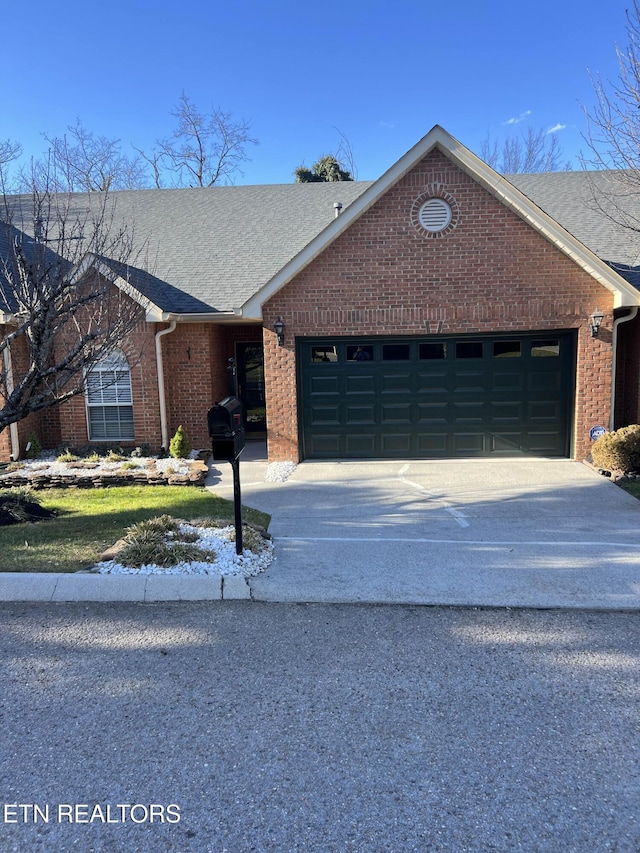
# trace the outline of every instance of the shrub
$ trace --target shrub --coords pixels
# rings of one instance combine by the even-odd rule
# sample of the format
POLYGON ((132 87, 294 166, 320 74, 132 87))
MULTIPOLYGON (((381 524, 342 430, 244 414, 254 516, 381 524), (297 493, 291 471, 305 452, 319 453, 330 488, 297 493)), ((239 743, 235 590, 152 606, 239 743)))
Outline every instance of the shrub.
POLYGON ((594 442, 591 453, 593 464, 601 469, 609 471, 632 471, 640 469, 640 425, 635 424, 604 434, 594 442))
POLYGON ((68 463, 78 461, 79 456, 73 453, 68 449, 66 449, 56 457, 56 461, 68 463))
POLYGON ((172 458, 185 458, 189 455, 191 448, 190 443, 187 438, 183 426, 180 425, 172 439, 170 440, 169 451, 172 458))
POLYGON ((42 446, 35 432, 31 431, 26 436, 25 456, 30 459, 34 459, 38 457, 42 450, 42 446))

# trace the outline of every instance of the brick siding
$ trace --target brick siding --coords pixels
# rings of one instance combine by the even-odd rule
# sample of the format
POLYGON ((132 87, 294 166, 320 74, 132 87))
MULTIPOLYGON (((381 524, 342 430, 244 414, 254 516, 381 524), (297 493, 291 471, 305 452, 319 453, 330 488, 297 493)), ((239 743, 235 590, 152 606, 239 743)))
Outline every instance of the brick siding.
POLYGON ((274 459, 299 459, 298 438, 295 348, 296 336, 447 334, 578 329, 576 398, 574 432, 574 456, 583 458, 589 450, 588 428, 597 423, 609 424, 613 295, 436 149, 391 189, 263 307, 266 387, 269 429, 269 456, 274 459), (455 206, 454 224, 442 235, 430 235, 416 225, 416 203, 432 194, 451 198, 455 206), (599 338, 591 339, 587 319, 597 305, 605 314, 599 338), (272 328, 279 315, 286 325, 285 347, 278 347, 272 328))

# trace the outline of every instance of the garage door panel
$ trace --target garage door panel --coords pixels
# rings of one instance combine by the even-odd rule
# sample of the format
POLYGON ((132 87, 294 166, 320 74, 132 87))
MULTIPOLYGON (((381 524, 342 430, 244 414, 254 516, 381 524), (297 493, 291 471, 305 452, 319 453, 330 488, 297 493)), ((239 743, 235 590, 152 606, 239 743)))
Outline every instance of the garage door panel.
POLYGON ((403 404, 383 404, 381 407, 381 420, 382 424, 412 424, 412 403, 405 403, 403 404))
POLYGON ((418 424, 446 424, 449 405, 447 401, 441 401, 443 402, 423 403, 418 404, 418 424))
POLYGON ((383 372, 381 375, 381 393, 386 394, 395 393, 410 394, 412 389, 412 374, 409 372, 403 372, 402 374, 392 373, 387 373, 383 372))
POLYGON ((381 448, 383 455, 393 455, 410 456, 412 451, 412 432, 403 433, 397 432, 392 434, 383 433, 381 437, 381 448))
POLYGON ((329 425, 334 425, 339 426, 341 422, 340 409, 340 405, 312 405, 310 409, 310 421, 313 426, 329 425))
POLYGON ((485 450, 485 434, 483 430, 480 432, 453 432, 453 451, 455 455, 473 455, 484 454, 485 450))
POLYGON ((569 456, 575 379, 576 333, 563 332, 476 336, 359 338, 308 339, 299 341, 300 417, 303 458, 399 458, 436 458, 501 455, 569 456), (314 349, 332 353, 331 363, 313 357, 314 349), (369 356, 365 362, 353 362, 353 355, 361 347, 369 356))
POLYGON ((530 419, 536 421, 541 420, 558 421, 562 415, 562 407, 559 401, 551 400, 545 400, 543 401, 531 401, 528 407, 530 419))
POLYGON ((317 375, 311 377, 310 388, 311 395, 328 394, 340 394, 340 383, 338 375, 317 375))
POLYGON ((524 384, 524 376, 522 372, 503 372, 494 370, 491 375, 489 390, 499 392, 521 392, 524 384))
POLYGON ((343 449, 340 442, 340 436, 336 434, 325 434, 315 431, 311 436, 308 450, 310 458, 329 457, 339 457, 343 455, 343 449))
POLYGON ((445 457, 450 455, 448 445, 449 433, 445 432, 433 432, 425 433, 419 432, 417 436, 417 449, 420 456, 427 457, 445 457))
POLYGON ((375 457, 379 455, 376 446, 376 433, 371 433, 353 432, 345 436, 346 455, 355 457, 360 456, 371 457, 375 457))
POLYGON ((489 415, 492 421, 498 422, 511 421, 522 422, 523 416, 524 405, 522 401, 514 401, 510 402, 504 401, 497 401, 489 403, 489 415))
POLYGON ((484 392, 487 381, 487 377, 486 372, 480 371, 469 372, 469 371, 457 372, 453 377, 453 390, 456 392, 462 391, 466 392, 470 390, 475 390, 484 392))
POLYGON ((443 393, 448 394, 453 384, 453 377, 447 372, 442 370, 438 370, 431 373, 425 373, 420 370, 417 374, 416 385, 418 393, 432 394, 433 393, 443 393))
POLYGON ((539 391, 559 391, 562 385, 562 374, 560 370, 553 370, 555 371, 535 372, 529 373, 529 389, 534 392, 539 391))
POLYGON ((345 389, 347 394, 374 394, 376 387, 375 375, 368 373, 350 373, 345 376, 345 389))
POLYGON ((360 406, 354 405, 347 405, 346 418, 347 426, 364 424, 375 425, 375 406, 371 405, 364 405, 360 406))
POLYGON ((490 438, 492 452, 512 455, 521 452, 524 437, 522 431, 518 430, 511 431, 504 431, 492 433, 490 438))
POLYGON ((486 418, 485 401, 471 401, 469 402, 454 402, 452 406, 453 421, 462 423, 474 421, 479 422, 483 422, 486 418))

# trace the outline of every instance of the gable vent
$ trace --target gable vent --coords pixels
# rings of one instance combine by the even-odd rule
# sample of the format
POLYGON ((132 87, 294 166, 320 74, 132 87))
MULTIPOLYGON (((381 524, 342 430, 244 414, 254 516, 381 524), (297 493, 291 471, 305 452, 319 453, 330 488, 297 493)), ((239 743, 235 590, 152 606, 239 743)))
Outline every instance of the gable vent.
POLYGON ((443 230, 450 224, 452 217, 452 210, 448 203, 442 198, 430 198, 421 206, 418 215, 419 224, 428 232, 435 233, 443 230))

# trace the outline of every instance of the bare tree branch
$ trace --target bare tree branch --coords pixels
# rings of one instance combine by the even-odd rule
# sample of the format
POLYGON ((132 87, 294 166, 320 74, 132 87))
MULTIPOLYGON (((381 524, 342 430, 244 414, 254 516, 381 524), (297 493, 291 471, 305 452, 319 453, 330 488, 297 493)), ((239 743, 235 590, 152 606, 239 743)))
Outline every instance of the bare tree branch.
MULTIPOLYGON (((139 188, 146 185, 147 179, 144 165, 140 157, 128 157, 121 152, 120 140, 99 136, 85 129, 78 120, 75 125, 68 128, 68 133, 61 137, 44 136, 50 148, 48 157, 36 165, 42 176, 46 175, 52 190, 59 192, 106 192, 111 190, 139 188)), ((31 172, 27 177, 27 186, 32 176, 31 172)))
POLYGON ((590 154, 582 157, 582 167, 599 170, 607 170, 607 175, 592 181, 592 193, 594 206, 617 224, 633 232, 640 231, 640 217, 633 212, 638 207, 635 202, 640 188, 640 2, 634 0, 632 9, 627 10, 627 46, 625 50, 616 45, 618 65, 618 80, 616 84, 605 83, 597 74, 591 77, 596 99, 593 109, 584 108, 587 124, 585 138, 590 154))
POLYGON ((0 345, 0 431, 32 413, 54 406, 84 391, 85 374, 124 340, 134 327, 143 320, 143 308, 112 283, 106 272, 115 264, 130 264, 132 259, 132 233, 126 225, 117 223, 115 205, 107 193, 93 193, 84 195, 56 194, 39 183, 43 175, 37 172, 30 196, 3 196, 0 211, 0 319, 4 324, 0 345), (10 377, 8 368, 11 363, 15 366, 10 377))
POLYGON ((158 142, 158 149, 151 155, 141 154, 153 168, 156 185, 160 187, 164 172, 169 171, 173 174, 174 184, 178 186, 212 186, 219 183, 230 183, 240 171, 242 164, 247 161, 246 146, 258 141, 250 136, 250 125, 242 120, 237 121, 218 108, 207 114, 200 112, 184 92, 175 110, 172 114, 177 120, 177 127, 171 137, 158 142))
POLYGON ((506 137, 501 142, 487 135, 481 144, 480 155, 485 162, 501 174, 510 174, 557 171, 568 171, 572 168, 568 161, 562 162, 562 150, 556 134, 542 129, 527 128, 520 136, 506 137))

